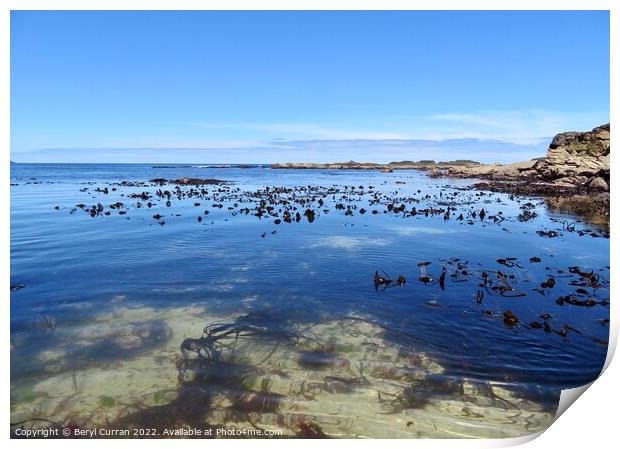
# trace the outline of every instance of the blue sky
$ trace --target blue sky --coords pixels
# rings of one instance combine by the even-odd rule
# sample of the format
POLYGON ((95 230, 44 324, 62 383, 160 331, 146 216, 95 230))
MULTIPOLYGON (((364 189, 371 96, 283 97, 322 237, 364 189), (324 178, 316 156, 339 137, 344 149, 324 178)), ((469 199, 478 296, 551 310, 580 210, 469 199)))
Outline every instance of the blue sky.
POLYGON ((38 12, 18 11, 11 14, 11 158, 19 162, 252 162, 365 160, 374 161, 471 158, 487 162, 521 160, 543 155, 552 135, 567 130, 587 130, 609 121, 609 12, 474 12, 38 12))

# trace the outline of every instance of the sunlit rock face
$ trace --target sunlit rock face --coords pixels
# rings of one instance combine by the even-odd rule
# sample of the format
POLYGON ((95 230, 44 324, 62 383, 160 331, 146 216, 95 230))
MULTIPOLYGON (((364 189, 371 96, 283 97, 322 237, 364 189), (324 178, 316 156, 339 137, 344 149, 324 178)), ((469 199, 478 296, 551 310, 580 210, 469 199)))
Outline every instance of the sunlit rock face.
POLYGON ((609 190, 608 186, 610 174, 610 124, 606 124, 587 132, 567 132, 556 135, 550 145, 546 157, 535 164, 530 171, 523 172, 524 175, 534 175, 543 179, 552 181, 561 179, 570 184, 586 184, 597 190, 609 190))
POLYGON ((530 181, 543 184, 549 187, 555 186, 559 187, 580 188, 597 192, 609 191, 610 169, 610 124, 606 124, 587 132, 566 132, 556 135, 550 144, 545 157, 533 160, 508 164, 478 165, 459 165, 449 166, 445 172, 431 172, 431 176, 438 177, 446 175, 450 177, 463 178, 469 178, 474 177, 499 181, 530 181))

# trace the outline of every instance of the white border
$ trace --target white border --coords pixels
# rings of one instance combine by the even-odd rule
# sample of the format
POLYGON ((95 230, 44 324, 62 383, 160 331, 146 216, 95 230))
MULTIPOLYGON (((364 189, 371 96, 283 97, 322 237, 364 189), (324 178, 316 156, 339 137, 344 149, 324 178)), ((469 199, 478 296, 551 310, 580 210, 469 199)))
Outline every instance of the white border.
MULTIPOLYGON (((611 120, 613 124, 618 102, 617 80, 620 75, 618 70, 619 12, 618 2, 611 0, 494 0, 459 1, 455 0, 417 1, 389 0, 377 1, 351 0, 255 1, 230 0, 225 2, 214 2, 191 0, 92 0, 86 1, 64 0, 3 0, 0 4, 0 146, 4 153, 4 161, 0 166, 2 181, 0 185, 0 199, 5 206, 1 218, 2 283, 3 287, 0 308, 3 342, 0 346, 5 364, 0 373, 2 381, 2 412, 0 419, 3 436, 11 446, 33 447, 41 444, 52 447, 75 446, 85 444, 79 440, 9 440, 9 400, 10 394, 9 357, 9 313, 10 295, 6 286, 9 282, 10 251, 9 228, 9 172, 10 54, 10 9, 30 10, 59 9, 106 10, 112 9, 191 10, 210 9, 214 10, 245 9, 345 10, 354 9, 380 10, 399 9, 434 10, 556 10, 611 10, 611 120)), ((618 308, 612 299, 609 355, 606 362, 607 371, 588 390, 586 394, 540 437, 529 443, 531 447, 541 448, 584 445, 605 447, 616 438, 615 406, 619 399, 617 382, 619 371, 618 362, 609 365, 617 343, 618 325, 618 308)), ((397 447, 450 447, 457 445, 464 447, 496 447, 513 445, 532 440, 534 436, 511 440, 390 440, 389 445, 397 447)), ((147 444, 156 447, 175 445, 209 446, 216 447, 250 445, 260 447, 289 446, 292 441, 280 440, 182 440, 150 440, 147 444)), ((330 446, 353 444, 357 447, 376 447, 378 440, 357 441, 333 440, 319 443, 330 446)), ((310 440, 294 440, 293 444, 302 447, 314 446, 318 442, 310 440)), ((98 447, 108 447, 111 441, 91 440, 86 444, 98 447)), ((115 440, 113 444, 122 446, 140 444, 144 441, 115 440)), ((615 193, 612 193, 612 222, 616 223, 617 211, 615 193)), ((611 252, 612 273, 617 264, 618 253, 611 252)), ((611 152, 612 166, 616 165, 617 153, 611 152)), ((571 396, 575 400, 575 392, 568 392, 562 401, 571 396)), ((553 23, 548 31, 553 34, 553 23)), ((612 143, 615 130, 612 126, 612 143)), ((612 191, 617 190, 612 182, 612 191)))

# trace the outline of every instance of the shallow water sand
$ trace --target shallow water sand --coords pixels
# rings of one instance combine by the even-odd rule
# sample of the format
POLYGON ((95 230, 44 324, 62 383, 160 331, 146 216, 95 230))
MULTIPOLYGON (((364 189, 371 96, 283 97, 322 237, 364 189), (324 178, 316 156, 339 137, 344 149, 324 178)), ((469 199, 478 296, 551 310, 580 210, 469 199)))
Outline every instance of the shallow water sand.
MULTIPOLYGON (((298 344, 277 346, 277 342, 248 340, 238 344, 234 354, 225 354, 226 360, 208 367, 213 373, 185 372, 183 382, 190 384, 198 379, 212 400, 205 407, 203 424, 240 428, 280 429, 287 435, 295 435, 301 422, 317 424, 326 435, 336 437, 404 438, 413 437, 510 437, 541 431, 552 422, 553 414, 529 400, 520 399, 500 384, 440 378, 445 369, 433 359, 411 347, 396 345, 383 339, 384 329, 353 317, 349 320, 340 320, 299 328, 297 332, 309 340, 298 344), (319 343, 330 348, 329 352, 313 353, 319 343), (229 363, 241 364, 244 369, 236 373, 229 363), (228 377, 227 381, 208 382, 212 378, 228 377)), ((74 368, 65 365, 66 356, 62 346, 54 352, 45 351, 39 356, 49 374, 45 379, 13 391, 11 418, 13 422, 41 416, 57 423, 71 423, 80 427, 115 427, 114 423, 147 407, 165 406, 178 398, 178 380, 179 341, 196 334, 206 322, 230 322, 236 317, 213 316, 200 306, 162 310, 145 307, 119 307, 113 311, 97 315, 91 324, 61 335, 67 346, 96 347, 103 341, 112 341, 120 347, 136 351, 136 356, 106 365, 100 363, 74 368), (149 347, 153 328, 165 330, 165 337, 153 347, 149 347)))

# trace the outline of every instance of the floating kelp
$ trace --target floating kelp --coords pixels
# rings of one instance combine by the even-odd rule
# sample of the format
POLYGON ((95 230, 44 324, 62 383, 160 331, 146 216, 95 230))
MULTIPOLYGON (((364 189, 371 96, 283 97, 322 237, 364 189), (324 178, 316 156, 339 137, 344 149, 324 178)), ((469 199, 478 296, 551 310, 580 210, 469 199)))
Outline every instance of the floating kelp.
POLYGON ((445 290, 445 285, 446 269, 447 268, 443 267, 442 271, 438 280, 439 285, 442 290, 445 290))
POLYGON ((497 263, 508 267, 515 267, 524 268, 516 262, 517 259, 513 257, 509 257, 507 258, 503 258, 497 259, 497 263))
POLYGON ((433 278, 429 275, 427 271, 427 267, 431 264, 431 262, 425 261, 417 264, 420 270, 420 275, 418 279, 425 284, 432 282, 433 278))
POLYGON ((545 281, 540 284, 541 288, 546 289, 550 289, 554 287, 556 282, 555 278, 551 277, 545 281))
POLYGON ((597 289, 602 286, 601 280, 601 276, 593 271, 593 270, 589 272, 583 271, 577 266, 572 266, 574 267, 569 267, 569 272, 573 274, 578 274, 582 281, 586 281, 588 286, 592 288, 597 289))
POLYGON ((556 304, 560 305, 569 304, 574 306, 593 307, 601 302, 596 301, 591 298, 584 300, 576 298, 572 295, 567 295, 561 297, 556 300, 556 304))
POLYGON ((390 277, 390 276, 383 272, 383 275, 380 275, 378 271, 377 272, 376 270, 373 278, 373 282, 376 290, 378 290, 378 288, 382 286, 385 288, 394 282, 393 281, 390 277))
POLYGON ((500 270, 484 272, 481 275, 483 282, 482 286, 484 286, 488 292, 495 292, 505 297, 517 297, 526 296, 526 292, 520 291, 514 288, 508 280, 515 276, 505 274, 500 270))
MULTIPOLYGON (((309 209, 307 209, 304 213, 304 215, 307 219, 309 223, 310 223, 314 222, 315 218, 315 213, 313 210, 309 209)), ((296 220, 299 221, 299 220, 300 219, 296 220)))
POLYGON ((558 237, 562 235, 561 233, 554 230, 545 231, 541 230, 535 232, 542 237, 553 238, 558 237))
POLYGON ((395 282, 386 272, 382 270, 382 275, 376 270, 373 278, 373 282, 376 292, 381 288, 383 290, 396 286, 404 286, 406 283, 406 279, 403 275, 398 276, 397 280, 395 282))
MULTIPOLYGON (((484 207, 479 210, 466 209, 468 205, 474 204, 483 196, 492 194, 481 192, 464 195, 457 191, 446 193, 442 190, 434 194, 401 196, 396 192, 379 192, 372 186, 309 186, 283 187, 269 186, 253 191, 243 191, 222 180, 207 178, 193 178, 183 177, 177 179, 155 178, 149 182, 135 181, 110 182, 110 186, 121 186, 125 189, 130 188, 161 187, 154 192, 145 190, 119 194, 130 198, 145 201, 150 200, 147 207, 156 207, 158 200, 163 200, 166 207, 171 207, 174 200, 198 198, 208 201, 215 201, 213 207, 223 208, 225 203, 230 204, 228 210, 232 216, 238 215, 241 210, 247 210, 244 214, 249 215, 249 211, 258 218, 279 216, 286 222, 300 222, 302 209, 310 224, 314 220, 319 209, 328 214, 330 206, 347 216, 352 216, 357 209, 363 215, 367 209, 354 203, 365 202, 372 206, 376 204, 385 206, 383 212, 402 217, 419 217, 430 218, 441 216, 446 221, 450 220, 453 214, 458 215, 457 221, 467 220, 468 225, 475 224, 475 219, 484 226, 492 223, 500 223, 506 219, 501 210, 491 213, 484 207), (423 200, 430 203, 428 207, 422 208, 410 205, 419 203, 423 200), (160 188, 167 185, 175 186, 167 190, 160 188), (244 203, 249 207, 242 207, 244 203)), ((117 190, 116 187, 97 187, 94 192, 106 195, 117 190)), ((377 216, 381 211, 373 208, 372 214, 377 216)), ((108 215, 102 210, 93 216, 108 215)), ((141 208, 142 204, 138 201, 133 207, 141 208)), ((124 205, 129 210, 132 205, 124 205)), ((194 200, 193 205, 201 203, 194 200)), ((525 207, 531 207, 530 202, 525 207)))
POLYGON ((519 318, 512 312, 508 310, 503 313, 503 322, 508 326, 512 327, 516 326, 519 322, 519 318))
POLYGON ((534 219, 538 217, 538 213, 534 211, 528 210, 526 210, 519 214, 517 218, 519 222, 526 222, 534 219))
POLYGON ((476 297, 476 302, 477 304, 481 304, 483 300, 484 296, 484 295, 483 291, 479 290, 477 290, 476 297))

